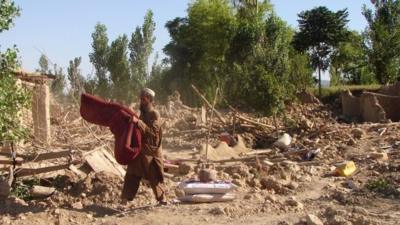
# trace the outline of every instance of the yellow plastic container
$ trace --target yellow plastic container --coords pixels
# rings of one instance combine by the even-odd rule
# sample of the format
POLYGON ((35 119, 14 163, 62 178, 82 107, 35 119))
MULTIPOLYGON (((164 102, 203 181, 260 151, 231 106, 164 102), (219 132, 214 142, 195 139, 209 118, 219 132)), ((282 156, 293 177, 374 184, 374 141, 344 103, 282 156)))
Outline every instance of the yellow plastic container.
POLYGON ((346 161, 337 165, 336 166, 336 173, 341 176, 345 176, 346 177, 352 175, 356 170, 356 166, 354 162, 352 161, 346 161))

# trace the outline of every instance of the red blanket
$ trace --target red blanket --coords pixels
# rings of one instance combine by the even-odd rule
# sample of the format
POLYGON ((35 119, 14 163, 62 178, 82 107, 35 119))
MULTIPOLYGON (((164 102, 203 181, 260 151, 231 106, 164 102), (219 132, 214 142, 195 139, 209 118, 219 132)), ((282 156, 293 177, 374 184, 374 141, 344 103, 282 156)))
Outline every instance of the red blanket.
POLYGON ((140 153, 141 145, 141 134, 139 128, 134 124, 129 122, 132 116, 137 116, 133 111, 119 104, 111 102, 108 102, 100 98, 87 94, 82 94, 81 98, 80 115, 88 122, 103 126, 108 126, 113 134, 114 134, 115 142, 114 154, 117 162, 122 165, 126 165, 140 153))

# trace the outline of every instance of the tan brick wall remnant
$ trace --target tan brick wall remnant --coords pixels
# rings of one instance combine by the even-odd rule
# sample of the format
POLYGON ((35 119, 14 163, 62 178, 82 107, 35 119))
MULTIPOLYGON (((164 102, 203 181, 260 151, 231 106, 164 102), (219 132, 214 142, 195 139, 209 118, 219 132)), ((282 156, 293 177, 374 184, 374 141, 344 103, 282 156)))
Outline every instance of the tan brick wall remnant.
POLYGON ((34 135, 36 140, 40 143, 45 145, 49 145, 51 140, 50 123, 50 96, 48 84, 44 83, 45 84, 36 84, 33 90, 32 101, 32 113, 34 129, 34 135))

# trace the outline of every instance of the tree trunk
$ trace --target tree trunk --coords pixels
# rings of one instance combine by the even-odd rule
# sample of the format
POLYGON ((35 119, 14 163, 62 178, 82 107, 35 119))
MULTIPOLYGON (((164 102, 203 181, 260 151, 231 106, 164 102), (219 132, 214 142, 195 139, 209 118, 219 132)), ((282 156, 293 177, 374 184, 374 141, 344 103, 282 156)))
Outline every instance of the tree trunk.
POLYGON ((320 99, 322 96, 321 81, 321 70, 322 69, 318 68, 319 83, 319 95, 320 99))

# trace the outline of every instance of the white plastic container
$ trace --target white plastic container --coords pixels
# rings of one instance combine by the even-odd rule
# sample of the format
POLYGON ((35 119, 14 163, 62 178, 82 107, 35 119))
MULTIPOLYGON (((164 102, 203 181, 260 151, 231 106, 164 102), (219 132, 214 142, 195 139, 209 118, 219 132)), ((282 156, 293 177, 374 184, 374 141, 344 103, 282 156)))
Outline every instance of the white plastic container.
POLYGON ((202 203, 220 202, 223 202, 232 201, 236 198, 235 194, 231 193, 226 193, 228 194, 202 194, 188 195, 181 197, 177 198, 182 202, 202 203))
POLYGON ((195 182, 185 181, 180 183, 178 187, 184 191, 186 195, 201 194, 225 194, 232 191, 236 189, 235 185, 229 182, 216 182, 204 183, 196 181, 195 182))

